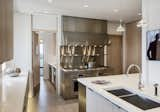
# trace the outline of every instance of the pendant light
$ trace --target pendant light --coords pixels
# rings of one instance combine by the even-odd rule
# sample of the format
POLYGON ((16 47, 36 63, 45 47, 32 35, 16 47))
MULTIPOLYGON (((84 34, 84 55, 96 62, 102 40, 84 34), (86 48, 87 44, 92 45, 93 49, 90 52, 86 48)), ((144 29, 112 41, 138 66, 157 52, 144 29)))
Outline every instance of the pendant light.
POLYGON ((137 23, 137 27, 140 27, 138 28, 142 27, 146 27, 147 25, 147 21, 142 17, 142 13, 138 13, 139 17, 140 15, 142 19, 137 23))
POLYGON ((147 21, 145 19, 141 19, 137 24, 137 27, 140 27, 138 28, 142 27, 146 27, 147 25, 147 21))
POLYGON ((146 20, 142 19, 137 23, 137 27, 146 27, 147 25, 147 24, 146 20))
POLYGON ((122 24, 122 20, 120 20, 120 24, 117 28, 116 31, 119 32, 125 32, 125 29, 122 24))
MULTIPOLYGON (((121 32, 121 33, 125 32, 125 28, 122 24, 122 19, 121 18, 123 17, 120 17, 120 24, 117 28, 116 30, 117 32, 121 32)), ((119 8, 117 9, 121 9, 122 5, 123 7, 124 1, 123 0, 119 0, 119 8)))

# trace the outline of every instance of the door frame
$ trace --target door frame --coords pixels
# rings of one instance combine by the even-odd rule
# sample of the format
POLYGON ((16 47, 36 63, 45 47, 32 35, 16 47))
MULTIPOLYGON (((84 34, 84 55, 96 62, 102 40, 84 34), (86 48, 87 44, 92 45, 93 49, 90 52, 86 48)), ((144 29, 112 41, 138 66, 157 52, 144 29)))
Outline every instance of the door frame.
POLYGON ((39 71, 40 65, 40 61, 39 56, 40 58, 39 49, 39 37, 37 32, 32 31, 32 73, 33 83, 32 81, 33 85, 33 95, 35 96, 37 92, 38 94, 40 87, 40 69, 39 71))

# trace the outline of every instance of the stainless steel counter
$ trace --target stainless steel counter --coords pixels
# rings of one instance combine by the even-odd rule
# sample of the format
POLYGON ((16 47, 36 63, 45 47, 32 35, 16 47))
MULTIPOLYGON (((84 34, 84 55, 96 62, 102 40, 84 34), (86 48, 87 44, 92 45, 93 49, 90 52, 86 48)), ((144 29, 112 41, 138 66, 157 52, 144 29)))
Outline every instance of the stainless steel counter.
POLYGON ((79 78, 92 77, 100 76, 101 73, 102 75, 107 73, 112 74, 108 72, 111 72, 111 68, 109 67, 97 67, 97 68, 81 69, 67 69, 61 68, 61 94, 64 99, 68 99, 77 98, 78 96, 78 83, 77 79, 79 78))
POLYGON ((81 71, 94 71, 98 70, 96 71, 101 70, 109 69, 111 67, 96 67, 98 68, 94 68, 80 69, 71 69, 61 68, 62 71, 67 72, 81 71))

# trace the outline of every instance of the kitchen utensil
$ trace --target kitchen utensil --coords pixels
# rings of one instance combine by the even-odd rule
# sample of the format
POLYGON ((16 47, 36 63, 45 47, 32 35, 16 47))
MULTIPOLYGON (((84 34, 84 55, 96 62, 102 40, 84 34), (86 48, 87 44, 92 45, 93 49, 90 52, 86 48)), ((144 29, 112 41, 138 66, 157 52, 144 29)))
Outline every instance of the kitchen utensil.
POLYGON ((96 46, 94 46, 92 52, 92 56, 95 56, 96 48, 96 46))
POLYGON ((87 61, 88 63, 91 55, 92 47, 92 46, 89 46, 87 56, 87 61))
POLYGON ((96 63, 94 62, 88 62, 88 68, 94 68, 96 63))
POLYGON ((71 57, 69 67, 72 68, 73 66, 73 61, 75 53, 75 46, 72 46, 71 51, 71 57))
POLYGON ((85 46, 82 48, 83 52, 82 63, 83 64, 87 61, 85 60, 86 58, 87 50, 87 46, 85 46))

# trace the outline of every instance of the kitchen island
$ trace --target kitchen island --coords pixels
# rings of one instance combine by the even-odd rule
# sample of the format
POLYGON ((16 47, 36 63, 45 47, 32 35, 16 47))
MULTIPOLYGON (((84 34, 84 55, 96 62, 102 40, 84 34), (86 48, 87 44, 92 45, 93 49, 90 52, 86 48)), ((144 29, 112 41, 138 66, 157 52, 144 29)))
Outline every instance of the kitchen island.
MULTIPOLYGON (((144 89, 143 87, 140 91, 138 88, 139 79, 139 75, 137 74, 132 74, 128 75, 128 76, 124 74, 125 75, 107 76, 102 77, 82 78, 78 79, 79 83, 79 112, 160 112, 160 97, 153 95, 155 94, 153 85, 144 85, 144 89), (156 102, 159 105, 155 108, 147 109, 143 109, 136 106, 124 100, 124 99, 122 96, 121 98, 117 96, 110 93, 108 92, 111 90, 115 90, 118 89, 124 89, 139 95, 140 96, 144 97, 144 99, 146 98, 150 99, 155 102, 150 103, 153 104, 156 102), (98 81, 102 80, 108 82, 105 84, 98 84, 92 83, 98 80, 98 81)), ((138 99, 136 104, 140 103, 138 99)), ((146 106, 145 104, 142 105, 146 106)), ((138 104, 141 105, 143 104, 138 104)))

